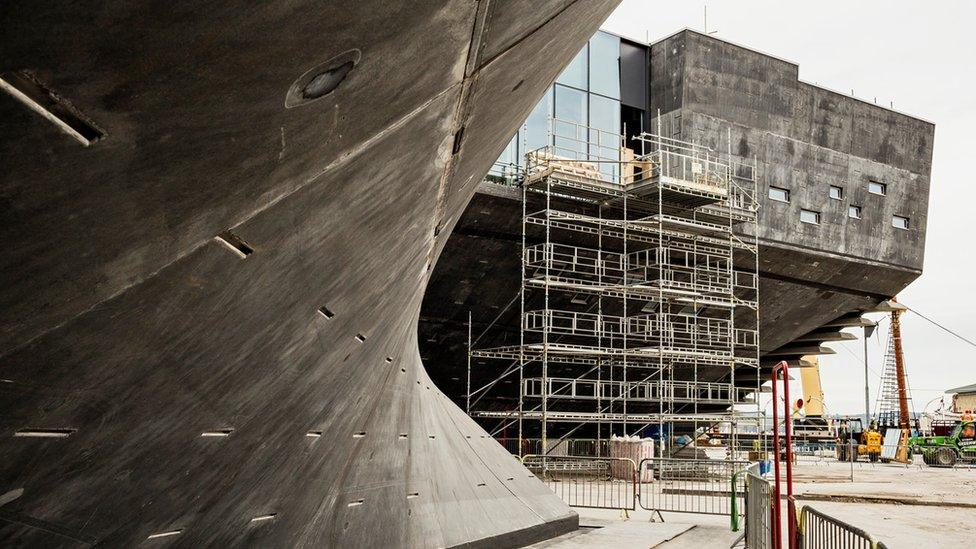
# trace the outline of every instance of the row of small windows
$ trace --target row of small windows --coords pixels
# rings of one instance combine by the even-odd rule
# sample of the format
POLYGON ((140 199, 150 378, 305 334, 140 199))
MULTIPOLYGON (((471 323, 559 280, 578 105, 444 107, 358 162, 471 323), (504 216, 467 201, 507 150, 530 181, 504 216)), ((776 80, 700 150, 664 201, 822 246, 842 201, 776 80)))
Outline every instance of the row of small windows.
MULTIPOLYGON (((800 209, 800 221, 804 223, 819 225, 821 221, 821 213, 816 211, 800 209)), ((899 229, 908 230, 910 226, 910 218, 897 215, 892 215, 892 226, 899 229)), ((861 206, 850 205, 848 211, 848 217, 855 219, 861 219, 861 206)))
MULTIPOLYGON (((790 193, 788 189, 770 186, 768 196, 772 200, 786 203, 790 203, 790 193)), ((800 221, 804 223, 819 225, 821 221, 821 213, 814 210, 800 209, 800 221)), ((908 217, 893 214, 892 221, 892 227, 908 230, 911 222, 908 217)), ((885 196, 886 192, 886 184, 870 181, 869 186, 869 193, 885 196)), ((843 188, 835 186, 829 186, 829 198, 836 200, 843 200, 844 193, 843 188)), ((854 219, 861 219, 861 207, 857 205, 848 205, 848 217, 854 219)))

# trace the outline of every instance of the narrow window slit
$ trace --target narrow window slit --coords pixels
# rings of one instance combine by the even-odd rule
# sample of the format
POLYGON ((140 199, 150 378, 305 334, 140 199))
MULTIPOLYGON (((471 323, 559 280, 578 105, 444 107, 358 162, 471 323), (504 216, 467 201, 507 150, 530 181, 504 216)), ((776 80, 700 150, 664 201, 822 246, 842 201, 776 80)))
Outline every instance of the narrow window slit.
POLYGON ((313 438, 318 438, 322 436, 322 431, 320 430, 311 430, 306 433, 306 437, 313 438))
POLYGON ((323 316, 327 319, 332 319, 335 315, 331 310, 324 306, 318 310, 321 315, 323 316))
POLYGON ((363 334, 358 334, 357 333, 356 338, 360 343, 365 342, 366 338, 363 334))
POLYGON ((385 360, 388 363, 392 363, 393 361, 392 357, 386 357, 385 360))
POLYGON ((53 438, 64 438, 69 436, 74 433, 77 429, 69 428, 57 428, 53 429, 22 429, 15 432, 14 437, 53 438))
POLYGON ((149 535, 146 539, 149 540, 160 538, 168 537, 178 535, 182 533, 183 529, 177 529, 169 531, 161 532, 149 535))
POLYGON ((514 479, 514 477, 507 477, 506 481, 513 481, 514 479))
POLYGON ((245 242, 238 236, 230 231, 226 231, 217 235, 215 239, 219 242, 238 255, 242 259, 244 259, 254 252, 253 248, 245 242))
POLYGON ((464 127, 462 126, 454 135, 454 139, 452 147, 452 155, 458 154, 461 148, 464 132, 464 127))
POLYGON ((402 368, 400 369, 402 373, 405 373, 406 372, 405 368, 402 368))
POLYGON ((408 438, 408 434, 404 433, 402 433, 398 435, 399 440, 400 439, 406 439, 408 438))
POLYGON ((254 517, 250 519, 250 523, 262 522, 274 519, 276 517, 276 513, 269 513, 271 514, 262 515, 254 517))
POLYGON ((363 438, 366 436, 366 432, 364 431, 360 432, 357 432, 353 434, 353 438, 363 438))
POLYGON ((211 431, 206 431, 200 434, 201 437, 226 437, 230 435, 235 430, 231 428, 232 429, 223 429, 211 431))
POLYGON ((96 126, 68 102, 42 84, 31 74, 25 71, 12 71, 0 73, 0 88, 71 136, 83 145, 88 146, 105 137, 105 132, 96 126))
POLYGON ((419 497, 419 492, 413 492, 407 494, 407 499, 413 499, 419 497))
POLYGON ((485 487, 486 485, 486 483, 481 483, 477 484, 477 487, 485 487))
POLYGON ((435 435, 429 435, 430 440, 431 439, 435 439, 435 435))
POLYGON ((364 499, 359 499, 348 503, 346 507, 352 507, 359 506, 363 505, 364 501, 364 499))

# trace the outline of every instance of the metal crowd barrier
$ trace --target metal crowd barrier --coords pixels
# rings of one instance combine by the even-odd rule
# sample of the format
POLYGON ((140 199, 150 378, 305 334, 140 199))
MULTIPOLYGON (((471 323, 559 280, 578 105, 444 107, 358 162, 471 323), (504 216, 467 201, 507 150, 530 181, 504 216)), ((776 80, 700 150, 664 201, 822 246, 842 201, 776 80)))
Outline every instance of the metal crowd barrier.
POLYGON ((864 530, 846 523, 808 506, 803 505, 798 513, 797 536, 797 545, 799 549, 887 549, 882 542, 876 540, 864 530))
POLYGON ((522 458, 522 463, 569 506, 579 507, 636 510, 637 498, 637 467, 633 460, 626 458, 612 458, 573 456, 553 456, 527 455, 522 458))
POLYGON ((773 489, 770 483, 759 475, 758 464, 754 464, 744 473, 745 487, 745 532, 744 539, 746 549, 765 549, 774 547, 772 536, 773 527, 772 522, 772 505, 773 489))
POLYGON ((744 492, 744 479, 736 474, 748 465, 747 461, 728 460, 661 458, 649 458, 641 461, 637 471, 640 484, 639 503, 643 509, 657 511, 728 515, 739 508, 744 492))

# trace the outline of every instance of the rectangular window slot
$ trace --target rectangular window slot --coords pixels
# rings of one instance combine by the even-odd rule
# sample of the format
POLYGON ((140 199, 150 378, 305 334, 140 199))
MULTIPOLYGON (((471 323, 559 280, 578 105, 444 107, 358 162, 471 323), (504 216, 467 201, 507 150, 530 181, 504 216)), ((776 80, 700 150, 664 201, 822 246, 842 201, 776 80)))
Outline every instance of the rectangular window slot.
POLYGON ((406 372, 405 368, 401 368, 401 372, 404 373, 406 372))
POLYGON ((419 497, 419 492, 413 492, 407 494, 407 499, 413 499, 419 497))
POLYGON ((359 499, 348 503, 346 507, 354 507, 363 505, 364 501, 364 499, 359 499))
POLYGON ((861 207, 854 205, 850 205, 848 211, 848 218, 859 219, 861 218, 861 207))
POLYGON ((363 438, 366 436, 366 432, 364 431, 362 432, 358 432, 353 434, 353 438, 363 438))
POLYGON ((514 479, 514 477, 507 477, 506 481, 513 481, 514 479))
POLYGON ((105 133, 79 112, 59 95, 53 92, 39 82, 31 75, 24 71, 0 72, 0 88, 31 109, 53 123, 60 129, 85 146, 88 146, 105 137, 105 133))
POLYGON ((402 433, 398 435, 399 440, 400 439, 406 439, 408 438, 408 434, 404 433, 402 433))
POLYGON ((356 337, 357 340, 362 343, 363 342, 367 339, 366 338, 365 336, 361 334, 357 334, 356 337))
POLYGON ((809 210, 801 209, 800 212, 800 221, 804 223, 818 225, 820 224, 821 213, 809 210))
POLYGON ((909 230, 909 218, 902 216, 894 215, 892 218, 892 226, 899 229, 905 230, 909 230))
POLYGON ((322 436, 322 431, 318 430, 313 430, 306 433, 306 437, 313 438, 318 438, 322 436))
POLYGON ((392 363, 393 361, 392 357, 386 357, 385 360, 388 363, 392 363))
POLYGON ((458 154, 460 150, 463 138, 464 130, 463 125, 454 135, 454 139, 452 147, 452 155, 458 154))
POLYGON ((235 429, 219 429, 221 430, 208 431, 201 433, 200 437, 226 437, 230 435, 235 429))
POLYGON ((167 531, 149 535, 146 539, 149 540, 168 537, 175 536, 181 534, 183 530, 181 529, 177 529, 175 530, 167 531))
POLYGON ((868 189, 869 193, 884 196, 886 195, 887 184, 874 181, 869 181, 868 185, 868 189))
POLYGON ((77 429, 65 428, 61 428, 57 429, 22 429, 15 432, 14 437, 52 438, 64 438, 69 436, 74 433, 77 429))
POLYGON ((843 200, 843 188, 836 186, 831 185, 829 188, 829 198, 837 200, 843 200))
POLYGON ((219 242, 238 255, 242 259, 247 258, 255 250, 245 242, 237 235, 229 231, 225 231, 214 238, 219 242))
POLYGON ((477 484, 477 487, 485 487, 486 485, 486 483, 481 483, 477 484))
POLYGON ((323 306, 318 310, 321 315, 328 319, 332 319, 335 315, 333 312, 326 307, 323 306))
POLYGON ((790 191, 787 189, 771 186, 770 186, 768 194, 769 198, 773 200, 782 202, 789 203, 790 199, 790 191))
POLYGON ((430 440, 431 439, 435 439, 435 435, 429 435, 430 440))
POLYGON ((276 517, 276 513, 269 514, 257 516, 249 520, 251 523, 262 522, 274 519, 276 517))

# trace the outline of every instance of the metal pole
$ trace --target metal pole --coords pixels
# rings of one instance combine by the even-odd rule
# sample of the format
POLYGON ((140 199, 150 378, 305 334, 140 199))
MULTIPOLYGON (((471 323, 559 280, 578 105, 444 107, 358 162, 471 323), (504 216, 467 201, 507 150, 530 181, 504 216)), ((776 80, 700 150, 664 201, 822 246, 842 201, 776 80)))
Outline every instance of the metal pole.
POLYGON ((471 310, 469 310, 468 327, 468 344, 467 367, 466 392, 466 411, 469 416, 472 409, 470 409, 471 403, 471 358, 472 336, 472 315, 471 310))
POLYGON ((863 330, 864 352, 864 393, 865 415, 865 420, 866 424, 870 424, 870 413, 869 390, 869 380, 868 357, 868 337, 870 336, 869 327, 865 326, 863 330))

